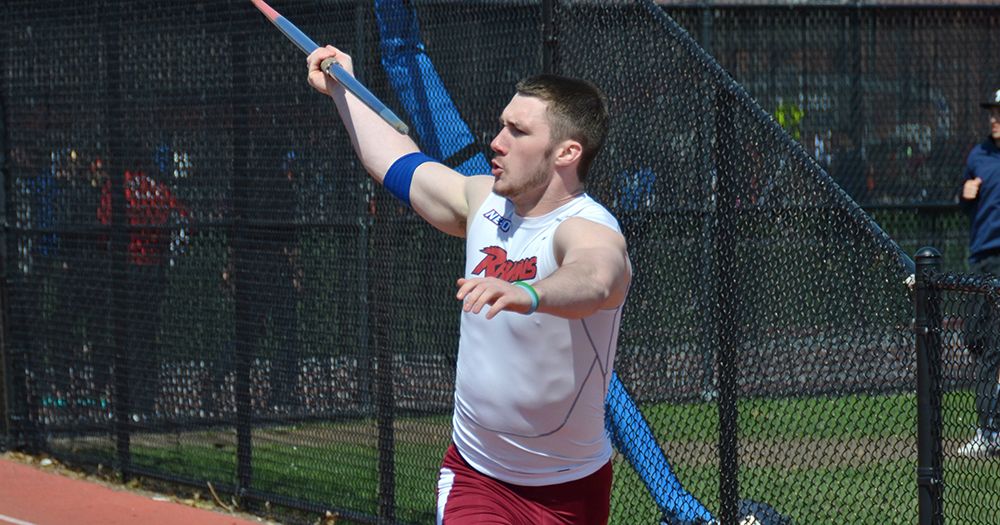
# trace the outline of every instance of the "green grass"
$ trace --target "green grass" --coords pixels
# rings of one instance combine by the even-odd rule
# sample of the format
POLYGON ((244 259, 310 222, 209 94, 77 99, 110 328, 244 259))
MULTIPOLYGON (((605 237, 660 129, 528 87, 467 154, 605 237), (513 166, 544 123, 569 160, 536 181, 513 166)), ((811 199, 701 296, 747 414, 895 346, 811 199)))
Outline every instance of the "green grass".
MULTIPOLYGON (((854 439, 883 436, 914 435, 916 428, 916 402, 913 395, 873 396, 862 394, 853 396, 779 399, 742 399, 738 407, 741 438, 766 439, 770 438, 801 439, 854 439)), ((715 440, 718 436, 718 407, 714 404, 680 404, 664 403, 642 409, 644 414, 654 427, 658 427, 657 437, 660 442, 682 442, 715 440), (664 422, 661 426, 655 422, 664 422)), ((945 399, 946 406, 952 401, 945 399)))
MULTIPOLYGON (((749 399, 739 402, 741 447, 750 447, 740 461, 740 496, 772 504, 799 524, 916 523, 917 512, 916 461, 915 457, 916 401, 912 394, 880 396, 860 395, 798 399, 749 399)), ((254 433, 254 488, 313 502, 375 515, 378 511, 378 456, 372 438, 374 421, 268 428, 254 433)), ((708 403, 682 404, 665 403, 642 408, 681 483, 713 512, 718 511, 717 406, 708 403)), ((440 461, 448 442, 448 418, 440 417, 400 421, 409 431, 396 431, 395 465, 397 520, 428 525, 434 521, 434 490, 440 461)), ((135 464, 187 477, 235 485, 236 457, 231 432, 204 432, 161 435, 151 439, 133 439, 132 453, 135 464)), ((1000 513, 1000 461, 965 460, 946 455, 946 519, 950 522, 989 522, 1000 513)), ((617 456, 612 503, 612 522, 625 525, 658 523, 659 512, 639 477, 617 456)), ((945 440, 962 440, 970 436, 969 421, 974 417, 972 392, 957 391, 944 396, 945 440)), ((97 447, 88 453, 107 457, 111 451, 97 447)), ((76 452, 87 453, 86 447, 76 442, 76 452)))

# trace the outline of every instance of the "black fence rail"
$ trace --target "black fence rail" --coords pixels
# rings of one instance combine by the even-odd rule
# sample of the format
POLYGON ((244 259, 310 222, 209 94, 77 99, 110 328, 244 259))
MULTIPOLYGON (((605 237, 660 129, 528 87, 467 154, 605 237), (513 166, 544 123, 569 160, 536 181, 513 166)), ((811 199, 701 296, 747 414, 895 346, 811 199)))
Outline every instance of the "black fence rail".
POLYGON ((1000 453, 1000 435, 997 431, 995 418, 1000 381, 996 343, 1000 334, 997 322, 1000 284, 993 276, 943 272, 941 252, 928 246, 916 254, 915 309, 915 326, 917 358, 918 434, 918 483, 920 487, 920 524, 977 523, 990 512, 977 502, 963 496, 990 486, 999 471, 994 458, 1000 453))
MULTIPOLYGON (((609 428, 616 438, 612 523, 739 523, 748 508, 769 509, 794 523, 913 523, 939 472, 923 464, 917 434, 917 356, 913 335, 910 249, 941 241, 946 260, 964 264, 967 220, 952 207, 965 152, 986 130, 977 102, 998 80, 988 54, 955 51, 993 41, 1000 10, 986 7, 883 9, 867 5, 789 8, 550 1, 489 2, 275 0, 273 6, 318 41, 334 43, 353 54, 360 79, 406 121, 426 153, 466 173, 484 167, 498 116, 519 78, 546 70, 590 78, 606 92, 615 119, 608 145, 596 162, 588 191, 616 214, 626 235, 635 272, 608 400, 609 428)), ((246 1, 191 2, 11 0, 0 5, 0 107, 3 111, 3 296, 4 444, 114 467, 127 476, 149 476, 232 493, 242 506, 289 522, 311 521, 328 510, 353 523, 434 523, 434 482, 451 433, 450 413, 458 330, 454 280, 463 272, 459 241, 436 232, 367 179, 329 102, 306 86, 301 55, 246 1)), ((948 522, 990 523, 997 514, 995 464, 976 460, 947 471, 971 480, 945 492, 948 522)), ((943 408, 968 417, 970 359, 954 341, 955 371, 943 408)))

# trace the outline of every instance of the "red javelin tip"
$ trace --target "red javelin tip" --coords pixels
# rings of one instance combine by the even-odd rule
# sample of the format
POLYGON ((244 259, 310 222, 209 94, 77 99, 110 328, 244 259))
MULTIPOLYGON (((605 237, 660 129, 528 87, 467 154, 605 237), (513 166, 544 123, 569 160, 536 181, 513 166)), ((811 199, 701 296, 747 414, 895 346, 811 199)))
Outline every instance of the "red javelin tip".
POLYGON ((262 0, 252 0, 256 7, 267 17, 273 22, 274 22, 282 16, 262 0))

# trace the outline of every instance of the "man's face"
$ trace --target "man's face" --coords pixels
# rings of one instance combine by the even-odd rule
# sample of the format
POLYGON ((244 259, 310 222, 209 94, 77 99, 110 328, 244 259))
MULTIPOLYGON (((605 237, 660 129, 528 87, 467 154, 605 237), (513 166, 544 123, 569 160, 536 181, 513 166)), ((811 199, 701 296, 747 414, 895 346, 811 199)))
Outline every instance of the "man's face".
POLYGON ((553 149, 550 138, 550 128, 547 116, 547 103, 535 97, 528 97, 516 94, 504 110, 500 118, 503 128, 491 143, 491 147, 496 154, 492 163, 492 173, 495 178, 493 189, 500 196, 511 198, 536 190, 543 190, 554 170, 553 149))
POLYGON ((990 131, 991 137, 995 140, 1000 140, 1000 106, 990 106, 990 115, 989 119, 990 127, 990 131))

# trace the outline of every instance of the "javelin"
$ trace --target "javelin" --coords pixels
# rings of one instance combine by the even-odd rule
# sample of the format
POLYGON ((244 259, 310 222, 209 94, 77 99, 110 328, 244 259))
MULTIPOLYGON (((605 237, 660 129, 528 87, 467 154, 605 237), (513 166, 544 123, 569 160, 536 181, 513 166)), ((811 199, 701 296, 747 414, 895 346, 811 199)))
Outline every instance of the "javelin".
MULTIPOLYGON (((408 126, 376 97, 363 85, 345 71, 333 57, 324 60, 319 67, 327 74, 341 83, 344 87, 372 109, 395 129, 404 134, 408 133, 408 126)), ((255 5, 278 29, 304 52, 308 55, 320 47, 292 23, 282 16, 262 0, 251 0, 255 5)))

